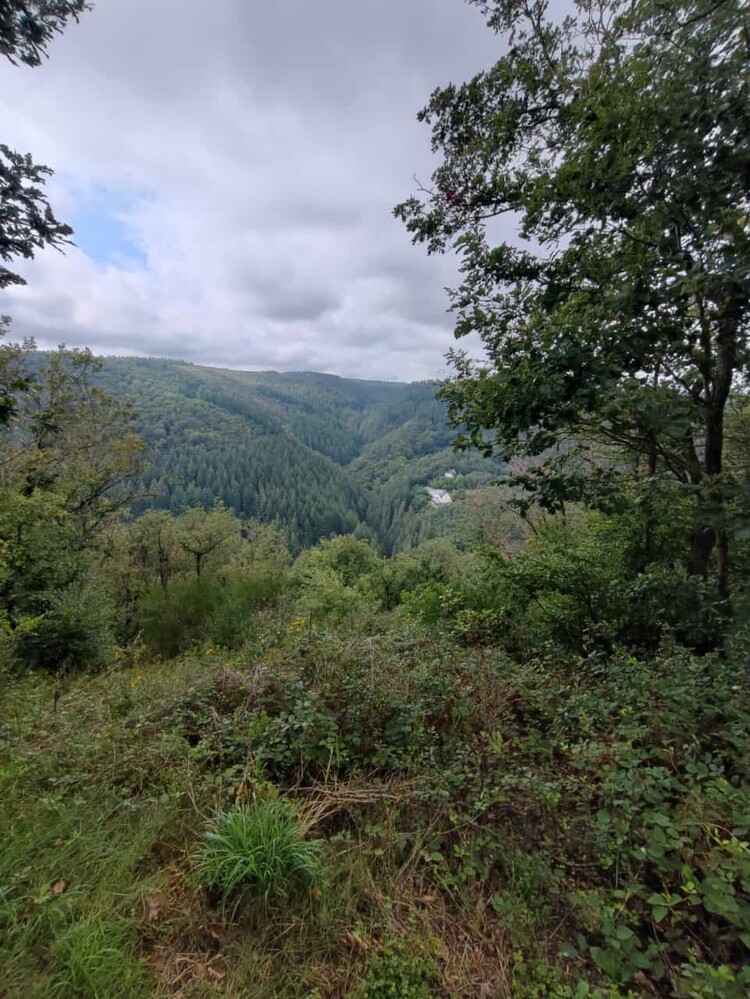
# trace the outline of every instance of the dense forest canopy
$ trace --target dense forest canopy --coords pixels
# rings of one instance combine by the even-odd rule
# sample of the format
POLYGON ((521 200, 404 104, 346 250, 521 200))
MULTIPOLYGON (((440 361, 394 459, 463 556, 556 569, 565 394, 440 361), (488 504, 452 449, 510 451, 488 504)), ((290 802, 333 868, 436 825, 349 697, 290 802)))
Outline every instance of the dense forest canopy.
POLYGON ((191 506, 211 507, 218 499, 240 516, 278 522, 295 551, 328 536, 356 531, 390 553, 430 537, 451 532, 457 513, 448 509, 431 516, 425 486, 446 486, 445 473, 453 468, 461 474, 449 484, 456 498, 503 477, 502 461, 487 462, 477 455, 454 455, 445 406, 435 400, 436 382, 405 384, 360 381, 313 373, 236 372, 150 359, 107 359, 99 375, 99 383, 109 394, 131 398, 138 415, 136 426, 146 445, 147 464, 137 483, 142 495, 133 507, 137 513, 155 507, 178 513, 191 506))

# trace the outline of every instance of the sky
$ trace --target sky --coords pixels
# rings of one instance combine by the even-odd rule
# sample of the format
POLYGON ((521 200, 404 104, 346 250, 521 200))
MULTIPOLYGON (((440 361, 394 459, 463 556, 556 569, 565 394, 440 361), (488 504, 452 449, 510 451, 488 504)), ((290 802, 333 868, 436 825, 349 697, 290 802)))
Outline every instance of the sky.
POLYGON ((33 334, 40 346, 87 346, 101 354, 172 357, 203 364, 236 368, 323 371, 350 377, 413 380, 446 374, 445 353, 454 343, 445 287, 456 284, 457 266, 453 257, 428 257, 391 213, 433 170, 429 128, 415 119, 435 87, 465 80, 498 58, 500 43, 474 7, 457 0, 287 0, 270 3, 233 0, 97 0, 94 9, 53 42, 42 68, 0 65, 1 141, 56 170, 47 189, 57 218, 74 226, 76 245, 62 254, 47 248, 30 261, 10 264, 29 284, 1 292, 0 312, 13 316, 13 340, 33 334))

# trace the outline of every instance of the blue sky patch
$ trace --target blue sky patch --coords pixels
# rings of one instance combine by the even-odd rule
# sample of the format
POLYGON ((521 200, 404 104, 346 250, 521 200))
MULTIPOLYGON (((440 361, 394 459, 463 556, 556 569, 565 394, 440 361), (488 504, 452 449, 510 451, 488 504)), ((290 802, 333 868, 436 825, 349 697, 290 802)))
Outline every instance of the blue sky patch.
POLYGON ((142 249, 129 235, 127 227, 116 216, 92 211, 74 216, 70 221, 74 231, 73 240, 81 250, 98 263, 119 265, 128 264, 145 265, 146 256, 142 249))

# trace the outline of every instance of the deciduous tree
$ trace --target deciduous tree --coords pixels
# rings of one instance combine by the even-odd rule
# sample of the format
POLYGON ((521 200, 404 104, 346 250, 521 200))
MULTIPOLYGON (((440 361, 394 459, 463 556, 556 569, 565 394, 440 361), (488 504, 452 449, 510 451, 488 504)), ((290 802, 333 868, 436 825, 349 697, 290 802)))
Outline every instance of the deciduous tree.
POLYGON ((434 253, 454 248, 461 254, 463 282, 452 294, 457 336, 479 333, 487 357, 476 363, 462 350, 450 354, 456 374, 443 388, 453 419, 467 428, 459 443, 511 456, 540 456, 557 442, 592 430, 618 446, 630 448, 649 471, 664 470, 693 490, 700 503, 688 561, 691 572, 705 575, 716 549, 719 592, 728 592, 727 544, 722 519, 724 411, 732 389, 747 375, 750 285, 750 20, 743 0, 578 0, 569 17, 557 17, 546 0, 469 0, 479 6, 506 50, 495 66, 465 84, 436 90, 420 117, 431 125, 433 148, 441 157, 431 187, 396 208, 415 240, 434 253))

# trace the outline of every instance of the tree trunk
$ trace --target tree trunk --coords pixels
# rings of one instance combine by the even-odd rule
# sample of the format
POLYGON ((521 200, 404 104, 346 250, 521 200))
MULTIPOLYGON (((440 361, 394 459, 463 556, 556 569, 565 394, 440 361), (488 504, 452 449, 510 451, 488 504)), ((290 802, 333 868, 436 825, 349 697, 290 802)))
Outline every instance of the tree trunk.
MULTIPOLYGON (((652 523, 651 508, 649 504, 647 518, 643 529, 641 547, 643 559, 641 571, 645 571, 651 560, 652 554, 652 523)), ((652 444, 649 448, 646 475, 648 479, 653 479, 656 474, 658 461, 656 445, 652 444)))
POLYGON ((716 544, 716 533, 712 525, 702 525, 697 527, 693 534, 687 566, 688 575, 698 576, 707 579, 710 558, 716 544))
POLYGON ((731 385, 733 366, 733 350, 726 346, 720 347, 718 371, 709 396, 710 402, 705 415, 704 465, 706 490, 704 503, 708 510, 710 522, 699 523, 693 535, 688 563, 688 574, 708 578, 709 563, 715 548, 717 552, 716 585, 719 598, 726 602, 729 597, 729 576, 728 539, 724 524, 724 498, 719 478, 722 472, 724 437, 724 412, 731 385))

